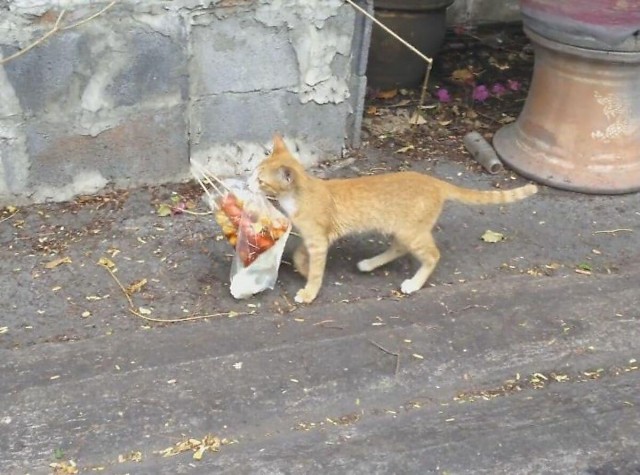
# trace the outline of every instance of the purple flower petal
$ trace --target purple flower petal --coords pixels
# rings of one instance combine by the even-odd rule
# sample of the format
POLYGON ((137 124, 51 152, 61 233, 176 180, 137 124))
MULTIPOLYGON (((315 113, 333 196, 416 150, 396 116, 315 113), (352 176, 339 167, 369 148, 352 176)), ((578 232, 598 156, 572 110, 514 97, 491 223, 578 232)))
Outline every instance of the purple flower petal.
POLYGON ((507 87, 512 91, 516 91, 520 90, 521 86, 520 82, 516 80, 507 79, 507 87))
POLYGON ((491 88, 491 93, 495 96, 499 97, 503 95, 507 92, 507 89, 500 83, 495 83, 491 88))
POLYGON ((447 89, 443 88, 439 88, 435 93, 436 98, 441 102, 446 103, 451 101, 451 97, 447 89))
POLYGON ((472 97, 474 101, 483 102, 487 100, 489 96, 489 91, 485 85, 478 85, 480 86, 476 86, 473 90, 472 97))

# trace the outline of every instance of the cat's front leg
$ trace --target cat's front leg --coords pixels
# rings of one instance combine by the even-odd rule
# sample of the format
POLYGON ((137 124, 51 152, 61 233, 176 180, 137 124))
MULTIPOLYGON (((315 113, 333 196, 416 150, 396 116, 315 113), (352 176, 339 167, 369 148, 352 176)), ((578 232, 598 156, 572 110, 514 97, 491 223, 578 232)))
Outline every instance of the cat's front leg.
POLYGON ((293 262, 295 270, 307 279, 309 270, 309 255, 304 243, 300 243, 294 252, 293 257, 293 262))
POLYGON ((296 303, 311 303, 316 297, 321 287, 325 269, 328 246, 328 242, 317 238, 310 242, 305 242, 308 255, 309 264, 308 269, 307 282, 304 288, 300 289, 295 296, 296 303))

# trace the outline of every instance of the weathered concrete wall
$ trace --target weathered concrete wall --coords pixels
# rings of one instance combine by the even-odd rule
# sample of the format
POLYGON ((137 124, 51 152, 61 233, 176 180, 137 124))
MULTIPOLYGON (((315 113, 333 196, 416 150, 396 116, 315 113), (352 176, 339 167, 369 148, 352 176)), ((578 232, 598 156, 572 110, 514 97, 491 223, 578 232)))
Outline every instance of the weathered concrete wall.
POLYGON ((520 13, 518 0, 457 0, 448 8, 447 17, 449 24, 467 24, 474 25, 490 23, 513 22, 520 21, 520 13))
MULTIPOLYGON (((93 193, 109 183, 124 186, 180 180, 189 175, 189 158, 205 163, 220 175, 243 174, 262 157, 274 131, 281 131, 306 162, 339 152, 346 143, 357 142, 365 82, 362 56, 366 57, 368 25, 340 0, 208 0, 144 1, 122 0, 105 13, 76 28, 61 30, 37 47, 0 67, 0 202, 62 200, 79 193, 93 193)), ((108 3, 82 0, 0 0, 0 53, 4 58, 25 47, 52 28, 62 8, 68 9, 62 23, 68 25, 101 9, 108 3)))

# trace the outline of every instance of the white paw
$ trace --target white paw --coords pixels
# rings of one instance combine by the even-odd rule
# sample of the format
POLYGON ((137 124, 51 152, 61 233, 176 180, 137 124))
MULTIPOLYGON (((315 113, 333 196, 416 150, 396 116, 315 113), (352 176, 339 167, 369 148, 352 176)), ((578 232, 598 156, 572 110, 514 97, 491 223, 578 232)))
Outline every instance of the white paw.
POLYGON ((410 294, 420 289, 420 286, 415 283, 412 279, 408 279, 404 281, 403 281, 401 285, 401 289, 402 293, 406 294, 410 294))
POLYGON ((357 264, 357 268, 362 272, 369 272, 375 269, 370 259, 366 259, 359 261, 357 264))
POLYGON ((294 299, 296 303, 310 303, 315 299, 316 295, 305 288, 298 290, 294 299))

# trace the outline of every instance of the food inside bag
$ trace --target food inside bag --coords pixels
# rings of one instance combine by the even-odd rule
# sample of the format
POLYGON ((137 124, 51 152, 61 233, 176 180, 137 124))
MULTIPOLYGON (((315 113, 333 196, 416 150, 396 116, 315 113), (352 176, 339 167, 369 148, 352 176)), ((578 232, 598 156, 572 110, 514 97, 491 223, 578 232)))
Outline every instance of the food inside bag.
POLYGON ((275 285, 284 248, 291 230, 291 224, 287 217, 274 207, 265 195, 250 191, 246 182, 238 180, 227 180, 223 182, 200 170, 196 176, 207 192, 208 203, 215 212, 215 218, 228 242, 236 249, 231 269, 231 294, 238 299, 243 299, 267 289, 272 289, 275 285))

